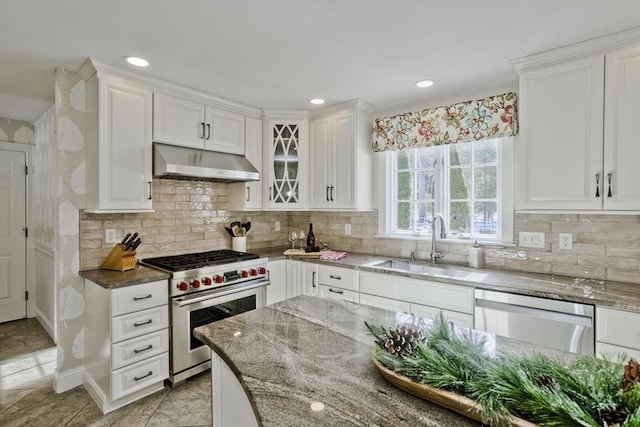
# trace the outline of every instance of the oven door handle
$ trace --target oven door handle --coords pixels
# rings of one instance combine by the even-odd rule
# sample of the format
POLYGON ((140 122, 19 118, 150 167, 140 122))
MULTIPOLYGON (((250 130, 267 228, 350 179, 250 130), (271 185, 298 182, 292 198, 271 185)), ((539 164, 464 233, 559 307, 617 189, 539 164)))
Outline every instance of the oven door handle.
POLYGON ((251 284, 243 283, 209 291, 205 293, 201 293, 191 296, 182 297, 174 299, 173 304, 178 307, 182 307, 219 297, 265 286, 270 285, 270 280, 262 280, 251 284))

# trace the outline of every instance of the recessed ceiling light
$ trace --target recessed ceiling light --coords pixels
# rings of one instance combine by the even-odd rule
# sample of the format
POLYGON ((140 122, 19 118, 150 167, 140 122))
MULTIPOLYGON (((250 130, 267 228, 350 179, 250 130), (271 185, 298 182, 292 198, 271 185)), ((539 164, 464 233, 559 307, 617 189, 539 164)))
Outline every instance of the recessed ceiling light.
POLYGON ((432 86, 434 83, 434 81, 430 80, 421 80, 416 83, 416 86, 420 88, 426 88, 432 86))
POLYGON ((324 99, 318 98, 314 98, 309 101, 310 103, 316 105, 320 105, 324 103, 325 101, 324 99))
POLYGON ((140 67, 146 67, 149 65, 148 61, 142 58, 133 56, 125 56, 124 58, 129 64, 140 67))

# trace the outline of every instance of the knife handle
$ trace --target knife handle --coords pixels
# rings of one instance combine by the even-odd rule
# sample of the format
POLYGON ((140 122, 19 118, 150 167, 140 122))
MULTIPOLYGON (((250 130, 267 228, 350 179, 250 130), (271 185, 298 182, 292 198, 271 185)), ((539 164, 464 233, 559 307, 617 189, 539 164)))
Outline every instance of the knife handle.
POLYGON ((137 248, 141 243, 141 238, 138 238, 132 246, 130 250, 136 250, 137 248))
POLYGON ((131 235, 131 233, 127 233, 123 238, 120 243, 123 245, 124 245, 127 240, 131 235))

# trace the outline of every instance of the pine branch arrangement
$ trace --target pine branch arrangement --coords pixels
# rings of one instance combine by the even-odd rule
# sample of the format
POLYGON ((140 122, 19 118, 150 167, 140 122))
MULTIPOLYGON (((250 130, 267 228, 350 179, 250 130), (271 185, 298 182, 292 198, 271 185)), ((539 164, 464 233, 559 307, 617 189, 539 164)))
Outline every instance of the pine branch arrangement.
POLYGON ((374 337, 377 348, 373 356, 385 367, 418 383, 464 395, 483 407, 483 422, 491 426, 507 426, 509 417, 514 416, 545 426, 560 427, 573 426, 596 427, 640 427, 640 364, 633 358, 623 365, 623 360, 604 360, 589 356, 578 356, 572 361, 551 358, 541 354, 526 357, 517 354, 505 353, 495 356, 487 352, 485 336, 470 330, 456 327, 448 322, 440 315, 429 330, 419 330, 412 326, 401 326, 390 328, 365 324, 374 337))

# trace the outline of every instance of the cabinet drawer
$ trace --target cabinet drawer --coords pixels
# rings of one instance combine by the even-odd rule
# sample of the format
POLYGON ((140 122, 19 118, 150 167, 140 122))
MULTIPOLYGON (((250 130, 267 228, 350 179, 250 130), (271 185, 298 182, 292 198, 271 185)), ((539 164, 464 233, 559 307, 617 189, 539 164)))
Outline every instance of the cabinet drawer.
POLYGON ((338 288, 324 285, 319 285, 318 289, 321 296, 340 299, 349 301, 354 302, 358 302, 358 293, 353 291, 338 288))
POLYGON ((163 329, 168 328, 169 322, 168 305, 163 306, 112 318, 111 323, 112 343, 116 343, 128 339, 136 337, 163 329))
POLYGON ((420 280, 389 275, 364 272, 360 272, 360 292, 423 305, 470 314, 474 313, 474 287, 454 285, 428 280, 420 280))
POLYGON ((596 341, 625 347, 637 350, 640 350, 640 313, 623 311, 600 307, 596 307, 596 341))
POLYGON ((353 269, 344 268, 319 265, 318 268, 318 284, 357 291, 358 289, 358 271, 353 269))
POLYGON ((453 311, 440 309, 428 306, 417 304, 410 304, 410 313, 425 318, 434 319, 438 317, 440 312, 442 312, 443 316, 446 321, 451 322, 458 326, 468 328, 473 328, 474 324, 474 316, 470 314, 461 313, 453 311))
POLYGON ((393 311, 399 312, 410 313, 410 304, 407 302, 395 300, 383 297, 360 293, 359 298, 359 303, 366 305, 385 309, 393 311))
MULTIPOLYGON (((627 358, 633 357, 637 360, 640 360, 640 350, 627 348, 596 341, 596 355, 599 357, 606 356, 610 359, 613 356, 613 361, 617 361, 618 354, 622 353, 626 354, 627 358)), ((623 363, 627 363, 628 359, 623 361, 623 363)))
POLYGON ((169 351, 169 340, 168 329, 164 329, 159 331, 117 343, 112 345, 112 369, 114 370, 140 361, 160 354, 169 351))
POLYGON ((116 289, 111 292, 111 312, 112 316, 116 316, 163 305, 168 304, 168 282, 165 280, 162 280, 116 289))
POLYGON ((167 352, 149 359, 147 359, 132 365, 116 370, 111 373, 112 394, 111 399, 116 400, 133 393, 153 384, 168 378, 169 368, 169 356, 167 352))

